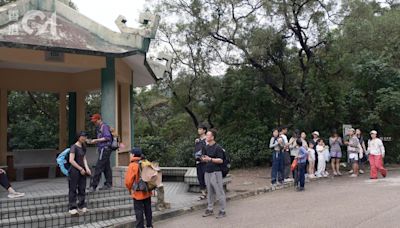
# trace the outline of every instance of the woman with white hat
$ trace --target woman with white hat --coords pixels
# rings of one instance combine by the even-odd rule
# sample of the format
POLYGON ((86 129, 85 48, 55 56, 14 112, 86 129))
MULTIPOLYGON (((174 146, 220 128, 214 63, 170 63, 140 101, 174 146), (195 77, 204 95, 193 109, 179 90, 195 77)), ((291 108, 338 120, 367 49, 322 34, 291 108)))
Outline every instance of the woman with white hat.
POLYGON ((370 167, 370 178, 373 179, 377 179, 378 177, 378 170, 384 178, 387 174, 387 170, 383 167, 383 159, 385 155, 385 149, 382 140, 377 137, 377 131, 373 130, 370 132, 371 138, 368 142, 368 148, 370 167))

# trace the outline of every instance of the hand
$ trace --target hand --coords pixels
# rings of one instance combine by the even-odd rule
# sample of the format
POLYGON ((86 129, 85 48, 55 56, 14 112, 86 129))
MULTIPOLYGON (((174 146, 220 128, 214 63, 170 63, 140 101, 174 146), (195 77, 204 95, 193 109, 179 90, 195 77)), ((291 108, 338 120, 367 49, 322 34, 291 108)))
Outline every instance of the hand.
POLYGON ((211 160, 211 158, 209 156, 205 155, 203 157, 202 155, 202 159, 201 157, 202 161, 203 161, 207 162, 211 160))
POLYGON ((85 169, 81 169, 80 173, 82 174, 80 175, 85 175, 86 174, 85 169))
POLYGON ((91 139, 87 139, 86 142, 88 144, 94 144, 94 142, 92 141, 95 141, 91 139))
POLYGON ((90 169, 86 169, 86 174, 89 176, 91 176, 91 170, 90 169))

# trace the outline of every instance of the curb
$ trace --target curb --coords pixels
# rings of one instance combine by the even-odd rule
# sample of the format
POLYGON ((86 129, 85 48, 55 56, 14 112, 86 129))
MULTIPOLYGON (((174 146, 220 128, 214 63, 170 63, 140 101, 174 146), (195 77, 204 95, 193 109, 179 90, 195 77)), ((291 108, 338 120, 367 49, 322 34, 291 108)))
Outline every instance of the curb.
MULTIPOLYGON (((158 222, 164 220, 169 219, 194 212, 203 209, 207 208, 207 202, 197 203, 189 207, 185 207, 174 209, 170 209, 163 211, 157 211, 153 213, 153 222, 158 222)), ((239 200, 263 194, 270 193, 276 191, 287 189, 294 186, 294 182, 289 182, 282 185, 274 189, 270 186, 271 187, 265 187, 254 190, 249 190, 245 192, 232 194, 226 197, 227 201, 239 200)), ((132 215, 132 221, 120 223, 113 226, 113 227, 118 228, 134 228, 134 218, 132 215)), ((328 178, 317 178, 315 179, 306 179, 306 183, 318 182, 320 181, 330 179, 328 178)), ((388 171, 396 171, 400 170, 399 168, 388 168, 388 171)))
MULTIPOLYGON (((203 209, 207 208, 207 202, 198 203, 198 202, 193 205, 189 207, 185 207, 174 209, 169 209, 161 212, 157 211, 153 213, 153 222, 158 222, 164 220, 169 219, 194 212, 203 209)), ((294 186, 294 182, 290 182, 282 185, 283 186, 278 187, 274 190, 270 187, 259 188, 255 190, 250 190, 245 192, 232 194, 226 197, 226 200, 229 201, 238 200, 247 198, 258 195, 276 191, 286 189, 294 186)), ((119 223, 113 226, 115 228, 134 228, 134 218, 132 215, 132 221, 119 223)))

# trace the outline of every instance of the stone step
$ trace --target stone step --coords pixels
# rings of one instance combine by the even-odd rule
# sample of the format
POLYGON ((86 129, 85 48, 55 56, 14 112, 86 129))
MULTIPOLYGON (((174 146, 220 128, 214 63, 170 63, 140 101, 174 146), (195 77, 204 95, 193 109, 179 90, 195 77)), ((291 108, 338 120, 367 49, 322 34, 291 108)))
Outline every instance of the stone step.
MULTIPOLYGON (((0 211, 0 219, 7 219, 11 218, 28 216, 39 215, 43 215, 53 213, 60 213, 67 212, 69 208, 68 207, 68 201, 63 201, 65 202, 50 204, 43 204, 24 206, 19 207, 1 208, 0 211)), ((133 201, 131 197, 127 194, 123 195, 110 197, 96 198, 91 198, 94 196, 89 196, 90 198, 86 198, 87 206, 90 209, 109 207, 115 206, 126 205, 133 205, 133 201)))
POLYGON ((82 224, 75 226, 71 227, 74 228, 89 228, 87 227, 94 228, 116 228, 114 227, 123 228, 134 228, 135 216, 133 215, 129 216, 128 216, 106 220, 96 222, 87 224, 82 224))
MULTIPOLYGON (((1 208, 11 208, 28 206, 44 204, 46 205, 67 202, 68 200, 68 195, 66 192, 65 194, 49 195, 43 196, 29 197, 25 197, 14 199, 1 199, 0 202, 1 208)), ((120 196, 128 195, 127 190, 122 188, 115 188, 111 190, 97 191, 93 193, 87 193, 86 195, 92 199, 97 198, 102 198, 120 196)))
POLYGON ((0 220, 0 227, 4 228, 25 227, 37 228, 40 227, 67 227, 87 224, 124 217, 134 216, 133 204, 131 205, 114 206, 103 208, 90 209, 87 213, 73 216, 66 212, 62 213, 53 213, 42 215, 37 215, 20 217, 0 220))

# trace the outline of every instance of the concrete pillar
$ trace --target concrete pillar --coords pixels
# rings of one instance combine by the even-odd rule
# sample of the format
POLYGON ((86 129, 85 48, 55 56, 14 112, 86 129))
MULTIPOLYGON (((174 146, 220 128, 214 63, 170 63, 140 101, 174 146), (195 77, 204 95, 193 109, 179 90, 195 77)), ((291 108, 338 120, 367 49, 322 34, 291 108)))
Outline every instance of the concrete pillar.
MULTIPOLYGON (((106 68, 101 69, 101 113, 103 121, 107 124, 116 129, 117 129, 117 92, 118 92, 117 88, 115 68, 115 59, 112 57, 106 57, 106 68)), ((111 164, 113 167, 117 165, 116 162, 116 158, 115 153, 112 153, 111 158, 111 164)))
POLYGON ((68 127, 69 131, 68 138, 68 144, 71 145, 74 143, 75 143, 76 131, 76 125, 77 127, 76 120, 76 108, 77 110, 76 103, 76 92, 71 92, 69 93, 68 110, 69 110, 68 114, 68 127))
POLYGON ((7 117, 8 101, 8 97, 7 90, 5 89, 0 89, 0 166, 6 166, 7 164, 7 127, 8 129, 7 122, 7 117))
POLYGON ((66 116, 67 112, 66 107, 66 93, 64 92, 60 92, 59 95, 59 149, 60 151, 67 147, 67 121, 66 116))
POLYGON ((131 143, 130 148, 133 148, 135 146, 134 135, 134 110, 135 104, 134 106, 135 93, 133 89, 133 84, 131 84, 130 87, 130 97, 129 95, 130 101, 130 106, 129 104, 130 110, 130 135, 131 139, 130 141, 131 143))
POLYGON ((130 114, 131 116, 130 107, 130 85, 128 84, 121 84, 121 93, 120 91, 121 97, 120 96, 121 101, 120 104, 121 104, 119 112, 121 112, 121 120, 120 118, 121 123, 120 125, 122 129, 120 131, 122 135, 121 136, 121 141, 125 144, 126 148, 127 149, 131 148, 131 127, 130 114))
POLYGON ((86 92, 77 91, 76 104, 76 126, 77 132, 83 131, 85 130, 86 112, 85 113, 86 108, 86 104, 85 100, 86 96, 86 92))

